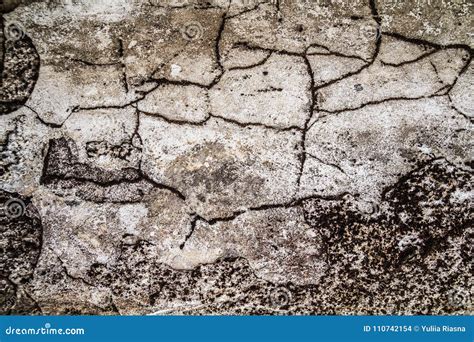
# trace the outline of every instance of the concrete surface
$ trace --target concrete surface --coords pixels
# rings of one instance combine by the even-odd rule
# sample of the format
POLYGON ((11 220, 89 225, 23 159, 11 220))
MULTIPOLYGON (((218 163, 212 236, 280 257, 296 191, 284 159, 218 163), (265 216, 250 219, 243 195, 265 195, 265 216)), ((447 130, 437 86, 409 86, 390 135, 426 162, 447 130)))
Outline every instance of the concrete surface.
POLYGON ((292 0, 214 0, 86 1, 5 1, 2 6, 0 109, 1 186, 0 247, 0 313, 9 314, 473 314, 473 141, 472 119, 474 115, 473 3, 466 0, 372 1, 292 0))

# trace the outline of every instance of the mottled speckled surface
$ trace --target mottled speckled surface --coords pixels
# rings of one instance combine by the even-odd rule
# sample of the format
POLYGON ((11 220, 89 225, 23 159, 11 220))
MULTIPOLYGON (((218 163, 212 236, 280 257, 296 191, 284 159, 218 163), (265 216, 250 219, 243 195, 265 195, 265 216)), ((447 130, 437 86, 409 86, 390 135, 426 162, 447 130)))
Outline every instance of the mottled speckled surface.
POLYGON ((470 1, 447 1, 213 0, 93 1, 6 1, 1 5, 0 70, 0 314, 394 314, 472 314, 473 278, 473 141, 472 118, 474 114, 473 7, 470 1))

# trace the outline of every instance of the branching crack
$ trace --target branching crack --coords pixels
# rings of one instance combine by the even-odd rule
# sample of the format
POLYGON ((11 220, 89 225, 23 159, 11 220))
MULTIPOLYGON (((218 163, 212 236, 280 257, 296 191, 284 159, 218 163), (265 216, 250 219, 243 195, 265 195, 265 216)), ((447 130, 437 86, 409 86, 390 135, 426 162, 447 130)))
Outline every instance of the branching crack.
POLYGON ((304 169, 306 158, 306 137, 310 123, 313 117, 317 102, 317 95, 315 89, 315 83, 314 74, 309 60, 307 56, 304 56, 304 61, 307 68, 307 71, 310 77, 310 87, 309 89, 310 93, 310 97, 309 112, 306 120, 304 124, 304 128, 302 132, 301 143, 300 142, 301 148, 300 155, 299 159, 300 161, 300 166, 298 175, 297 180, 297 188, 299 189, 304 169))
MULTIPOLYGON (((82 163, 78 162, 77 158, 72 152, 68 144, 73 142, 68 142, 64 137, 56 140, 50 140, 48 151, 44 160, 43 173, 39 183, 49 185, 69 181, 74 182, 70 185, 78 186, 83 185, 95 187, 105 190, 110 187, 134 184, 138 186, 145 186, 148 184, 156 188, 169 191, 179 197, 180 199, 185 200, 185 196, 178 190, 170 186, 156 182, 145 174, 141 169, 129 168, 122 169, 117 172, 108 171, 82 163)), ((104 199, 88 196, 87 199, 101 203, 104 199)), ((138 196, 143 196, 143 190, 139 187, 136 191, 138 196)), ((117 198, 118 202, 123 203, 131 201, 121 198, 117 198)))
POLYGON ((310 153, 306 152, 307 155, 321 163, 335 168, 341 172, 341 173, 346 174, 344 170, 338 165, 333 163, 329 163, 324 161, 318 157, 310 153))
POLYGON ((272 52, 267 52, 267 55, 260 61, 254 64, 246 66, 242 66, 232 67, 228 69, 229 71, 236 70, 245 70, 252 69, 259 66, 264 65, 272 55, 272 52))

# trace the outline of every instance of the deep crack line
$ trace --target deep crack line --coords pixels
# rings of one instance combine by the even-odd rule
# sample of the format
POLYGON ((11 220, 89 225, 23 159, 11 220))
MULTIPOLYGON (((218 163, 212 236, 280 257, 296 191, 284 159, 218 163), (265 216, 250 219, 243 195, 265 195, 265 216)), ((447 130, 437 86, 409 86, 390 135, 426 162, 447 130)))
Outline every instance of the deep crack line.
POLYGON ((273 52, 269 51, 271 52, 267 52, 267 56, 266 56, 260 61, 254 64, 246 66, 242 66, 232 67, 228 69, 228 71, 237 70, 245 70, 252 69, 256 67, 264 65, 269 59, 272 56, 273 52))
POLYGON ((144 181, 155 188, 166 190, 174 194, 185 202, 186 198, 182 192, 171 186, 157 182, 150 177, 141 169, 141 164, 139 169, 129 167, 118 170, 122 173, 109 173, 104 174, 104 170, 78 161, 76 157, 72 152, 68 141, 64 138, 59 139, 51 139, 48 148, 43 164, 42 174, 40 180, 40 184, 52 184, 61 181, 74 181, 80 184, 92 184, 101 188, 105 188, 127 184, 138 184, 144 181), (58 159, 57 154, 65 154, 68 159, 64 160, 60 158, 58 159))
POLYGON ((221 73, 222 74, 224 70, 224 68, 222 64, 222 57, 220 51, 220 46, 223 34, 224 28, 225 30, 226 18, 226 14, 225 12, 222 16, 220 25, 217 34, 215 45, 214 47, 215 51, 215 57, 221 73))
POLYGON ((200 121, 193 121, 174 119, 168 118, 167 116, 157 113, 153 113, 141 110, 138 110, 140 114, 156 118, 164 121, 170 124, 186 126, 203 126, 208 123, 211 118, 221 121, 229 123, 243 128, 254 127, 259 127, 276 131, 281 132, 294 131, 298 131, 303 132, 303 128, 293 125, 284 127, 269 125, 257 122, 243 122, 218 115, 211 113, 208 114, 206 118, 200 121))
POLYGON ((120 63, 122 71, 122 85, 124 86, 125 92, 125 93, 129 93, 129 88, 127 76, 126 71, 125 56, 124 52, 123 41, 120 37, 116 40, 118 40, 118 56, 119 54, 120 63))
POLYGON ((320 158, 308 152, 306 152, 307 155, 319 162, 328 166, 335 168, 347 176, 347 175, 343 169, 338 165, 333 163, 330 163, 326 162, 320 158))
MULTIPOLYGON (((447 86, 445 84, 437 90, 431 95, 426 95, 415 97, 393 97, 380 100, 366 102, 356 107, 346 108, 335 110, 329 110, 319 109, 319 112, 327 114, 319 117, 321 118, 325 117, 330 114, 342 114, 348 112, 356 111, 362 109, 366 107, 374 106, 385 103, 401 101, 415 101, 434 98, 443 97, 447 95, 446 93, 438 93, 441 91, 445 90, 447 86)), ((310 126, 312 126, 318 121, 316 121, 310 126)))
POLYGON ((315 80, 313 71, 309 60, 307 56, 304 56, 304 61, 307 68, 307 71, 310 77, 310 89, 309 87, 310 95, 309 114, 304 124, 304 128, 302 132, 301 143, 300 142, 301 147, 300 156, 300 164, 299 173, 297 179, 297 192, 299 192, 301 183, 301 179, 303 174, 306 160, 306 137, 310 123, 313 117, 316 106, 317 100, 317 95, 315 89, 315 80))
POLYGON ((207 219, 196 213, 191 214, 192 218, 189 232, 185 235, 184 241, 180 245, 181 251, 185 247, 187 242, 192 236, 196 230, 197 222, 201 221, 206 223, 210 226, 223 222, 229 222, 234 220, 246 213, 262 211, 271 209, 292 208, 301 206, 305 201, 313 199, 332 200, 337 200, 349 195, 352 196, 356 196, 356 194, 352 194, 347 192, 343 192, 338 194, 325 196, 319 195, 304 196, 287 202, 279 203, 271 203, 263 204, 258 206, 250 207, 244 210, 237 210, 226 216, 207 219))

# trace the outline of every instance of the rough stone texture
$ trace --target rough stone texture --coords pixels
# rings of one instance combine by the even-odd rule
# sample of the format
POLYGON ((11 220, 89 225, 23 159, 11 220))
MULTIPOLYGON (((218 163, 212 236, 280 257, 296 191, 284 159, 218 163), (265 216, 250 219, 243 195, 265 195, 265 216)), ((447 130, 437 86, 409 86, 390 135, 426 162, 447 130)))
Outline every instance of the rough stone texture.
POLYGON ((290 0, 6 1, 0 8, 0 314, 472 314, 473 277, 473 107, 474 81, 472 19, 472 1, 372 1, 290 0))

